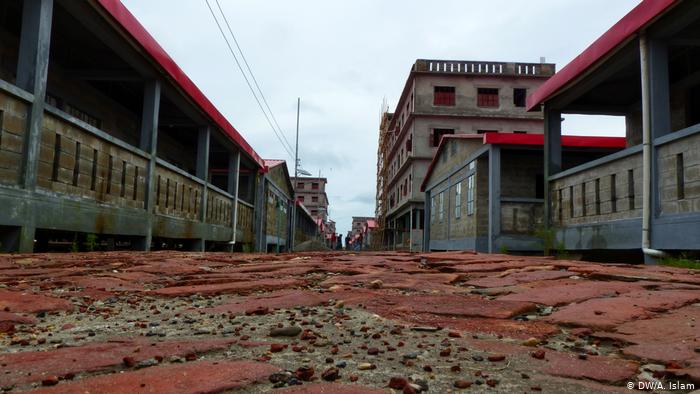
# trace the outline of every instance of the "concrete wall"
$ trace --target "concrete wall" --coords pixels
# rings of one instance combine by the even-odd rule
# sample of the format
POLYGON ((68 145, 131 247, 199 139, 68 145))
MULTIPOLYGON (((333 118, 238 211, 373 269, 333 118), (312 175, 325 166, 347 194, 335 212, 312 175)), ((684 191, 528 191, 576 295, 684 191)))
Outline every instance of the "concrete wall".
MULTIPOLYGON (((513 88, 524 88, 530 94, 547 79, 545 78, 520 77, 512 76, 481 76, 457 77, 450 75, 419 74, 416 78, 415 89, 415 112, 422 113, 467 116, 495 116, 526 119, 542 119, 542 114, 538 112, 525 112, 525 107, 514 107, 513 102, 513 88), (477 107, 477 88, 499 88, 499 106, 492 108, 477 107), (455 86, 455 106, 439 106, 433 105, 434 91, 434 86, 455 86)), ((507 120, 503 126, 507 127, 507 120)))
MULTIPOLYGON (((430 247, 434 250, 440 250, 448 248, 458 249, 457 244, 465 244, 467 239, 473 240, 485 237, 488 232, 488 159, 481 159, 475 161, 474 168, 464 167, 430 188, 431 198, 435 200, 434 211, 425 221, 431 221, 430 228, 430 247), (474 214, 467 214, 467 199, 468 193, 467 180, 470 175, 474 175, 474 214), (459 218, 456 211, 457 201, 457 184, 461 185, 460 212, 459 218), (440 194, 444 200, 444 215, 441 221, 439 216, 440 194)), ((462 150, 460 155, 466 155, 466 150, 462 150)))
POLYGON ((527 113, 522 107, 513 106, 513 88, 524 88, 531 92, 544 82, 547 78, 522 76, 451 75, 424 73, 417 73, 407 86, 406 100, 396 110, 395 115, 397 130, 402 130, 394 139, 393 152, 387 160, 389 178, 388 201, 393 200, 393 205, 389 203, 387 211, 390 218, 394 218, 410 203, 421 203, 425 199, 420 189, 430 161, 437 150, 437 146, 432 146, 431 132, 435 129, 454 129, 456 134, 475 134, 480 130, 496 130, 500 132, 524 131, 528 133, 543 133, 543 121, 542 114, 538 112, 527 113), (433 106, 434 86, 455 86, 457 104, 453 107, 433 106), (499 88, 499 108, 479 108, 476 104, 477 87, 492 88, 499 88), (406 150, 406 142, 411 139, 411 151, 406 150), (408 184, 406 193, 401 193, 404 184, 408 184))
POLYGON ((668 215, 694 213, 700 212, 700 132, 686 137, 676 140, 658 147, 659 176, 658 180, 661 215, 668 215))
POLYGON ((641 217, 642 191, 641 153, 634 150, 628 150, 609 156, 603 164, 571 173, 567 176, 555 179, 549 186, 551 191, 553 211, 553 221, 556 225, 563 226, 594 222, 634 218, 641 217), (613 174, 615 184, 613 193, 613 174))

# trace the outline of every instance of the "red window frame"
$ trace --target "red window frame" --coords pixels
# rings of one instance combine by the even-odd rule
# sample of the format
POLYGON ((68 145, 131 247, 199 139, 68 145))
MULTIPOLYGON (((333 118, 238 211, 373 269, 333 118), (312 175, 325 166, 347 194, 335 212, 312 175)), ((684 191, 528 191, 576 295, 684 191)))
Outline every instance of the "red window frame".
POLYGON ((454 87, 444 86, 434 86, 434 100, 433 105, 438 106, 455 106, 456 96, 454 87))
POLYGON ((498 89, 492 88, 477 88, 477 106, 490 108, 499 107, 499 94, 498 89))

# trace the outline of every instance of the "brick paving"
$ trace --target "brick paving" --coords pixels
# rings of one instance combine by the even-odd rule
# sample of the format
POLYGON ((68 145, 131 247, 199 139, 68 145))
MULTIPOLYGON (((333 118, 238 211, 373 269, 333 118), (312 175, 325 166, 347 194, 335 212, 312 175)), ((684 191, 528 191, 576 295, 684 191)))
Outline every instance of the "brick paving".
POLYGON ((601 264, 545 258, 453 252, 425 254, 393 253, 316 253, 279 255, 164 252, 147 253, 115 252, 108 253, 0 255, 0 392, 90 393, 228 392, 331 393, 504 391, 533 392, 626 392, 627 382, 652 381, 680 383, 680 393, 700 386, 700 272, 686 269, 618 264, 601 264))

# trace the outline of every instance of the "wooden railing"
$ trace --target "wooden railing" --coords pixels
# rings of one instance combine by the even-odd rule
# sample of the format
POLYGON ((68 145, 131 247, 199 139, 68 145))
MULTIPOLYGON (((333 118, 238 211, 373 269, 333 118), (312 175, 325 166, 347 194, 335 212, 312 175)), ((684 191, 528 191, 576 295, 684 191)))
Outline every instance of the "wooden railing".
POLYGON ((25 134, 27 113, 29 107, 27 103, 0 90, 0 183, 16 185, 19 181, 23 143, 25 134))
POLYGON ((209 185, 207 195, 207 209, 206 222, 213 224, 230 227, 232 224, 232 207, 233 197, 211 185, 209 185))
POLYGON ((641 217, 642 195, 642 160, 640 147, 633 147, 571 169, 555 175, 549 185, 552 198, 552 216, 554 225, 562 225, 585 224, 610 220, 634 218, 641 217))
POLYGON ((123 207, 144 208, 146 180, 145 178, 148 159, 146 154, 124 143, 118 144, 99 137, 90 126, 79 121, 69 122, 60 117, 57 109, 48 109, 43 117, 37 178, 37 186, 46 190, 76 196, 123 207))
MULTIPOLYGON (((105 207, 127 208, 144 210, 146 206, 147 182, 150 155, 138 148, 47 104, 42 121, 37 164, 37 191, 45 195, 55 193, 78 201, 93 202, 105 207)), ((173 165, 157 158, 153 182, 154 204, 152 213, 194 222, 201 221, 208 224, 231 228, 233 216, 233 196, 173 165), (207 211, 202 212, 202 196, 206 187, 207 211)), ((0 79, 0 183, 6 187, 17 187, 20 182, 28 114, 32 95, 0 79)), ((254 242, 254 205, 238 200, 237 228, 242 235, 238 240, 243 243, 254 242)))
POLYGON ((200 180, 184 171, 179 169, 160 160, 158 160, 156 171, 154 190, 155 196, 155 213, 195 221, 200 219, 201 200, 204 188, 203 181, 200 180))
POLYGON ((238 202, 237 229, 243 233, 243 239, 239 240, 242 242, 252 242, 254 234, 253 226, 254 218, 254 207, 251 205, 240 200, 238 202))

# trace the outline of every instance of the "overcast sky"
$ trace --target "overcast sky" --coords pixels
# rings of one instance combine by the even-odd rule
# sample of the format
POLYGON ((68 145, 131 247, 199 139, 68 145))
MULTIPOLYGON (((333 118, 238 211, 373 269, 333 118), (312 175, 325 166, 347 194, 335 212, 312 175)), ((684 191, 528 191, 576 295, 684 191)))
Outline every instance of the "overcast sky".
MULTIPOLYGON (((413 61, 418 58, 440 59, 538 62, 541 55, 560 69, 636 5, 637 0, 445 0, 441 1, 383 0, 218 0, 286 137, 293 147, 297 97, 301 97, 300 156, 304 170, 327 177, 331 218, 338 223, 337 231, 344 233, 350 229, 351 216, 374 216, 377 138, 381 103, 385 96, 393 112, 413 61)), ((262 157, 270 159, 286 159, 291 170, 293 161, 278 142, 249 90, 211 16, 204 0, 121 0, 262 157)), ((568 116, 563 126, 565 133, 621 134, 625 123, 618 119, 584 119, 568 116)))

